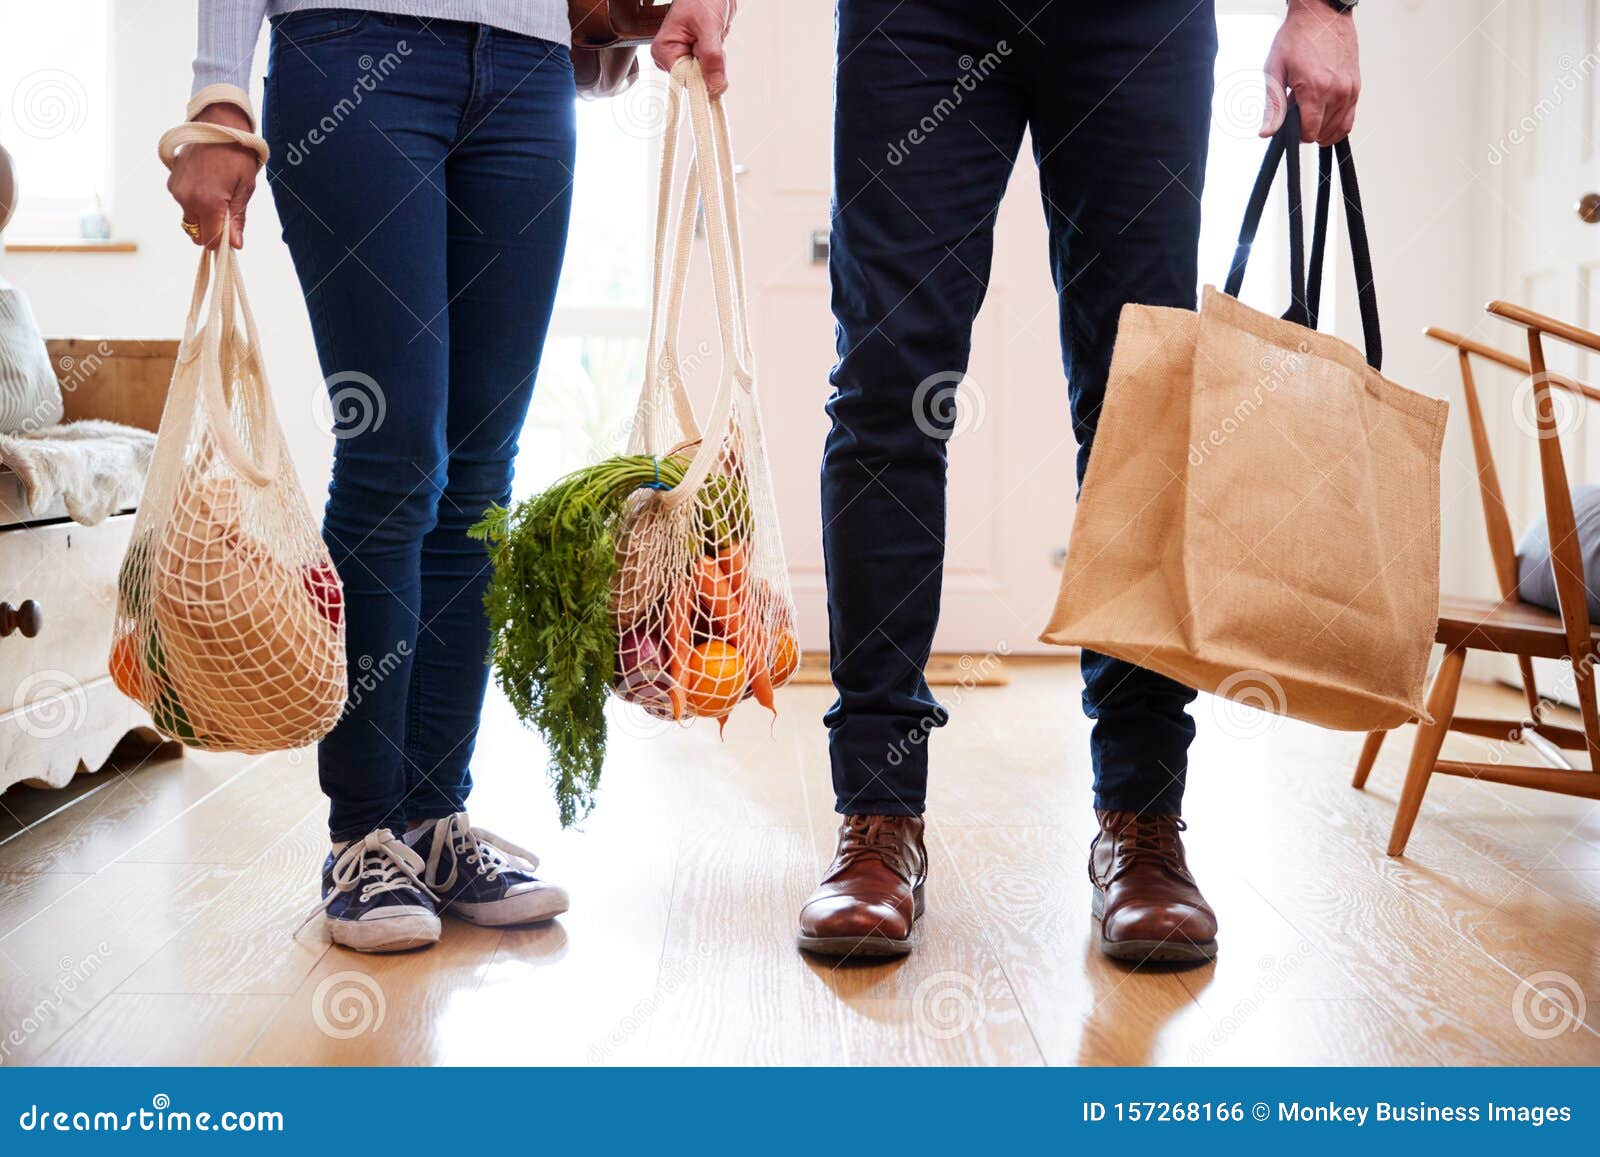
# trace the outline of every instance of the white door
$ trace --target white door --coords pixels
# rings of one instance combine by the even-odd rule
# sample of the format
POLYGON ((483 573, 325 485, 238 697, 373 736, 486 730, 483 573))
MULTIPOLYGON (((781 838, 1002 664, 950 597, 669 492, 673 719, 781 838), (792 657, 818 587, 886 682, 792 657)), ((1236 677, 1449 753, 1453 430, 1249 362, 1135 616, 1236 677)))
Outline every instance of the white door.
MULTIPOLYGON (((729 47, 732 90, 729 99, 746 237, 755 347, 787 554, 796 589, 803 646, 821 652, 827 644, 818 473, 827 420, 824 409, 835 348, 824 243, 829 222, 834 25, 831 4, 821 0, 742 5, 729 47)), ((1058 553, 1067 543, 1075 500, 1075 454, 1059 345, 1057 301, 1048 266, 1046 234, 1031 146, 1026 142, 999 219, 989 294, 978 321, 952 442, 946 572, 937 651, 1061 651, 1036 643, 1059 586, 1058 553)), ((1203 281, 1222 280, 1247 190, 1262 152, 1247 107, 1280 12, 1262 15, 1259 3, 1223 15, 1218 106, 1202 253, 1203 281)), ((1278 262, 1262 262, 1260 283, 1269 296, 1280 285, 1278 262)))
MULTIPOLYGON (((1488 35, 1504 47, 1494 104, 1499 114, 1485 160, 1499 171, 1499 202, 1491 215, 1501 254, 1495 295, 1591 329, 1600 329, 1600 224, 1587 223, 1576 210, 1584 194, 1600 193, 1600 50, 1600 0, 1532 0, 1502 9, 1488 35)), ((1486 370, 1483 387, 1514 529, 1518 534, 1543 513, 1530 383, 1486 370)), ((1600 481, 1600 411, 1559 395, 1563 450, 1570 478, 1576 482, 1600 481)), ((1550 368, 1594 382, 1600 360, 1548 339, 1544 344, 1550 368)), ((1474 331, 1484 339, 1526 358, 1526 340, 1521 330, 1485 317, 1474 331)), ((1556 695, 1571 679, 1556 665, 1539 665, 1541 690, 1556 695)))
MULTIPOLYGON (((826 261, 831 163, 833 33, 832 5, 818 0, 742 5, 729 46, 732 88, 729 99, 746 235, 753 333, 787 555, 796 590, 803 647, 821 652, 827 643, 819 494, 819 460, 829 422, 823 410, 836 351, 826 261)), ((1051 552, 1066 542, 1074 498, 1074 455, 1058 341, 1055 297, 1048 270, 1043 218, 1031 163, 1022 164, 1002 214, 988 301, 978 321, 968 379, 961 384, 951 459, 943 613, 935 647, 942 651, 1032 650, 1045 621, 1058 583, 1051 552)))

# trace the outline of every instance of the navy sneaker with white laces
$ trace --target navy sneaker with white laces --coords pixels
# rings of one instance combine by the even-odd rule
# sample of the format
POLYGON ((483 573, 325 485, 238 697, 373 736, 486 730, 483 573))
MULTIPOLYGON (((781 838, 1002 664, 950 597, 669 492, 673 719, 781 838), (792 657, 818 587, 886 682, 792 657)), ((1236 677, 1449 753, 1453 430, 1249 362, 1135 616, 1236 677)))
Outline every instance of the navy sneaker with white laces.
POLYGON ((435 903, 421 877, 425 866, 419 855, 387 829, 377 829, 360 840, 335 845, 324 864, 322 881, 323 905, 326 923, 332 942, 362 952, 396 952, 435 944, 441 931, 435 903))
POLYGON ((433 893, 439 911, 475 924, 490 926, 521 925, 549 920, 569 909, 569 898, 565 889, 536 877, 538 857, 481 828, 472 827, 465 811, 427 822, 407 835, 406 842, 426 863, 421 879, 433 893))

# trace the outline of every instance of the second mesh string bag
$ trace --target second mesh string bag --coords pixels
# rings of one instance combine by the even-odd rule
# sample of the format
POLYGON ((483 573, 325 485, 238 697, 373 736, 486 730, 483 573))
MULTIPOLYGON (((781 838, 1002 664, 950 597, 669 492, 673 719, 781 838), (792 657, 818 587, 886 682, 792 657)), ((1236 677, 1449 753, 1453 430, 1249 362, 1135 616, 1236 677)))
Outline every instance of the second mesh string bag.
POLYGON ((591 808, 606 750, 606 699, 614 696, 664 721, 725 720, 746 699, 773 709, 773 692, 792 677, 800 661, 792 599, 756 394, 728 123, 722 102, 710 100, 698 63, 686 58, 671 73, 662 150, 651 319, 645 374, 627 452, 576 472, 510 510, 492 509, 478 532, 490 542, 495 572, 487 597, 497 678, 523 720, 543 733, 563 822, 569 823, 591 808), (699 204, 703 210, 722 354, 721 370, 708 419, 698 423, 677 347, 699 204), (695 147, 692 161, 680 155, 681 122, 687 120, 695 147), (681 197, 675 184, 687 165, 681 197))
MULTIPOLYGON (((344 708, 347 688, 342 586, 311 514, 272 402, 253 316, 231 246, 202 251, 191 306, 128 552, 121 567, 110 669, 120 689, 146 707, 160 731, 194 748, 255 753, 291 749, 314 743, 333 728, 344 708)), ((188 123, 163 136, 160 155, 169 165, 179 146, 225 139, 266 151, 259 138, 210 125, 188 123)))

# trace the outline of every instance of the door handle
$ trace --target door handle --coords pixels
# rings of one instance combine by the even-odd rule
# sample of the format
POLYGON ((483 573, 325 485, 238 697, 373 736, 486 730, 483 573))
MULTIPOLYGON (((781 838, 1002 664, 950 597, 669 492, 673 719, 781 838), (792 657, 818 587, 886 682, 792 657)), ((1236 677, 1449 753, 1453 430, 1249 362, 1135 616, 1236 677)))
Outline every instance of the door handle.
POLYGON ((1574 207, 1579 218, 1586 224, 1595 224, 1600 223, 1600 192, 1587 192, 1579 198, 1574 207))

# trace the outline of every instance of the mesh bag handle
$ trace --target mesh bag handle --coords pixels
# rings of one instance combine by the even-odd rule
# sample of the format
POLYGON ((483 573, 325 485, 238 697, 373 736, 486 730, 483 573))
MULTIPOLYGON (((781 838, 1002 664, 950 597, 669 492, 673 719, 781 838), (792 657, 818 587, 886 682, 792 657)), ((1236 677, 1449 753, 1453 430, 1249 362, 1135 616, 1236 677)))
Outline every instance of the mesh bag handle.
MULTIPOLYGON (((183 361, 203 357, 198 389, 215 447, 239 475, 260 488, 271 484, 277 475, 281 442, 276 430, 276 416, 269 395, 257 328, 232 247, 223 243, 215 249, 203 249, 179 358, 183 361), (231 383, 236 380, 246 383, 246 396, 238 400, 243 419, 262 432, 259 461, 253 459, 228 417, 232 408, 231 383), (201 326, 201 308, 209 282, 212 286, 210 308, 201 326), (242 314, 246 339, 241 343, 236 326, 242 314)), ((170 171, 183 147, 198 144, 235 144, 252 150, 259 169, 271 155, 266 142, 257 134, 206 122, 184 122, 164 132, 158 143, 158 157, 170 171)))
MULTIPOLYGON (((734 186, 731 141, 725 110, 710 98, 699 63, 685 57, 672 70, 663 147, 663 160, 658 213, 655 278, 646 386, 640 409, 655 404, 664 390, 671 397, 685 435, 692 441, 701 433, 684 385, 676 342, 686 295, 688 264, 692 251, 696 195, 703 206, 722 349, 722 370, 710 417, 704 429, 716 432, 728 427, 736 387, 751 393, 754 382, 736 192, 734 186), (682 206, 674 221, 668 216, 678 163, 681 112, 685 94, 695 149, 686 180, 682 206), (665 264, 666 236, 676 236, 671 264, 665 264)), ((660 495, 660 501, 669 509, 691 501, 713 469, 722 450, 722 437, 703 438, 680 484, 660 495)))
POLYGON ((241 477, 257 487, 265 487, 277 481, 281 441, 263 364, 259 357, 260 337, 230 244, 202 251, 194 298, 185 329, 185 344, 179 358, 186 361, 199 355, 198 397, 214 447, 241 477), (259 461, 243 443, 229 415, 237 408, 243 421, 258 431, 259 461), (198 314, 208 281, 213 282, 205 322, 201 327, 198 314), (244 396, 234 400, 224 383, 236 380, 244 387, 244 396), (244 340, 240 339, 235 318, 236 309, 244 324, 244 340))
POLYGON ((169 170, 174 167, 179 150, 185 145, 198 144, 235 144, 250 149, 256 154, 258 169, 266 164, 271 153, 265 140, 256 134, 213 123, 191 121, 177 125, 163 133, 158 143, 158 156, 169 170))

